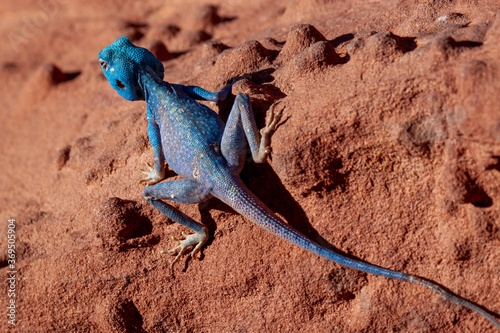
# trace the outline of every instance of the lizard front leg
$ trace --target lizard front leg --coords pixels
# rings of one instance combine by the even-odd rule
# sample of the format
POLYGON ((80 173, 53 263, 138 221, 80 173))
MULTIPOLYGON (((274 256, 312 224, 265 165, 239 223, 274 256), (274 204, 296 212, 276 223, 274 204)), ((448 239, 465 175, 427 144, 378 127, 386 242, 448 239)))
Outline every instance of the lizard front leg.
MULTIPOLYGON (((149 139, 154 151, 154 167, 147 164, 149 170, 138 170, 147 176, 139 180, 139 182, 144 182, 148 185, 152 185, 161 182, 165 177, 165 159, 162 148, 161 141, 160 131, 158 125, 154 122, 148 118, 148 135, 149 139)), ((149 106, 148 108, 148 117, 149 115, 149 106)))
POLYGON ((201 202, 207 199, 211 196, 208 190, 203 187, 203 185, 187 179, 181 179, 179 180, 169 181, 146 187, 143 191, 143 197, 151 204, 171 220, 180 224, 192 230, 194 234, 187 235, 183 232, 183 239, 171 238, 180 244, 167 252, 177 255, 171 264, 171 269, 189 247, 194 247, 191 253, 193 258, 207 240, 208 234, 206 227, 192 219, 175 208, 161 201, 163 199, 170 200, 181 203, 189 204, 193 204, 201 202))
POLYGON ((244 75, 239 77, 234 78, 231 82, 219 91, 215 92, 211 92, 197 86, 186 86, 175 84, 171 85, 178 91, 182 91, 190 97, 197 100, 205 100, 215 102, 220 102, 226 100, 231 93, 232 87, 237 81, 242 80, 248 77, 248 75, 244 75))

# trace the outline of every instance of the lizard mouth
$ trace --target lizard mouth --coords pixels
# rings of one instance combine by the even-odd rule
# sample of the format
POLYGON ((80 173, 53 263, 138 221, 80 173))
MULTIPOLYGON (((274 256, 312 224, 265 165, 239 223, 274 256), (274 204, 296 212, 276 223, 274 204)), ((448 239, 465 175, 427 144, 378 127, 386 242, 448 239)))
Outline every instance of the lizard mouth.
POLYGON ((125 89, 125 85, 119 80, 116 80, 116 86, 120 88, 121 89, 125 89))

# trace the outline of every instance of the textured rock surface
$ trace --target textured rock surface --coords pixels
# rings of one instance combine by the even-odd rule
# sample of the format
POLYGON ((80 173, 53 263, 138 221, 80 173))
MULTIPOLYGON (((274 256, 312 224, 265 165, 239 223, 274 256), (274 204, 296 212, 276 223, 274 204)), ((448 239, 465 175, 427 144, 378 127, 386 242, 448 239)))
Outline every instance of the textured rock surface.
MULTIPOLYGON (((117 332, 369 332, 392 331, 415 332, 494 332, 489 322, 418 287, 345 269, 300 250, 259 229, 215 199, 197 206, 173 205, 207 225, 212 236, 199 261, 183 258, 173 274, 169 269, 170 256, 158 253, 175 245, 169 236, 179 236, 183 228, 167 220, 142 200, 138 169, 153 158, 146 133, 145 103, 123 101, 101 75, 96 56, 99 51, 123 34, 132 38, 136 44, 153 48, 164 62, 167 81, 218 89, 234 76, 251 73, 251 78, 238 83, 233 91, 250 93, 259 125, 263 124, 267 107, 278 98, 285 117, 272 139, 273 154, 267 164, 246 166, 241 176, 251 189, 278 214, 309 237, 372 263, 431 279, 500 315, 500 17, 498 1, 446 1, 226 1, 88 1, 75 4, 65 1, 20 1, 0 3, 0 31, 4 41, 0 55, 0 147, 2 154, 0 180, 0 248, 6 249, 7 218, 17 219, 18 288, 16 332, 70 332, 74 331, 117 332)), ((1 250, 1 273, 7 273, 5 250, 1 250)), ((220 106, 221 117, 227 117, 230 104, 220 106)), ((0 304, 7 304, 7 292, 0 292, 0 304)), ((0 331, 7 331, 6 319, 0 320, 0 331)))

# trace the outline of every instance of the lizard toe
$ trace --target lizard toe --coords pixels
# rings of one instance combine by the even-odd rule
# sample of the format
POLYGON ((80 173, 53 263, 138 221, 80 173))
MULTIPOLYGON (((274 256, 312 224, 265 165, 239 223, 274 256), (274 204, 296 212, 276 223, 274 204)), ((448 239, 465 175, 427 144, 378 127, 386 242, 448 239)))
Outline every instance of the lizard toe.
POLYGON ((186 251, 189 247, 194 246, 194 247, 190 254, 192 258, 196 258, 194 254, 198 253, 206 241, 207 237, 205 232, 201 233, 196 233, 187 235, 182 231, 182 238, 180 239, 173 236, 172 235, 172 239, 178 243, 179 245, 169 250, 165 251, 161 251, 162 253, 177 254, 175 258, 170 265, 172 270, 174 265, 186 251))

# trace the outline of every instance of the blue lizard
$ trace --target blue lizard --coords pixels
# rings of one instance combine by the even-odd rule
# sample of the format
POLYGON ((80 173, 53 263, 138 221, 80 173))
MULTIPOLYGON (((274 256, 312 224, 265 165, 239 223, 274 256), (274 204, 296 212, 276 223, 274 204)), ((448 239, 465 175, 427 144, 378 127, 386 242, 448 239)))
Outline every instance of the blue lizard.
POLYGON ((168 252, 178 254, 172 263, 171 268, 189 247, 193 247, 191 254, 193 258, 207 240, 207 228, 161 200, 168 200, 189 204, 199 203, 211 197, 217 197, 245 217, 284 240, 341 265, 379 276, 419 284, 453 302, 469 308, 487 319, 500 329, 500 324, 493 315, 479 306, 458 296, 436 283, 420 277, 380 267, 330 250, 305 237, 280 219, 244 185, 239 176, 245 160, 248 145, 254 161, 258 163, 263 162, 269 153, 269 137, 281 117, 281 112, 276 112, 273 104, 266 118, 266 124, 259 135, 248 96, 244 94, 237 95, 226 125, 215 112, 195 100, 222 101, 231 93, 232 83, 217 92, 210 92, 198 87, 173 84, 163 81, 164 71, 163 65, 146 49, 134 46, 127 37, 121 37, 100 52, 98 58, 103 73, 113 88, 124 98, 131 101, 146 100, 147 106, 148 136, 154 151, 154 166, 145 171, 146 177, 140 180, 148 185, 143 191, 143 197, 168 218, 192 230, 193 234, 187 235, 183 233, 183 239, 175 239, 179 245, 168 252), (165 177, 165 162, 184 179, 162 182, 165 177))

